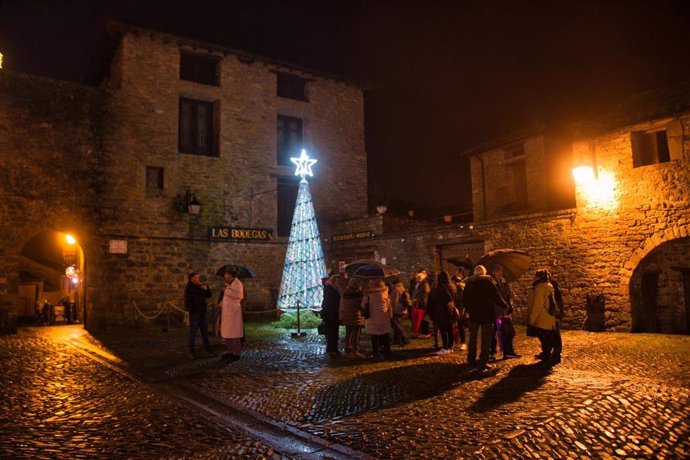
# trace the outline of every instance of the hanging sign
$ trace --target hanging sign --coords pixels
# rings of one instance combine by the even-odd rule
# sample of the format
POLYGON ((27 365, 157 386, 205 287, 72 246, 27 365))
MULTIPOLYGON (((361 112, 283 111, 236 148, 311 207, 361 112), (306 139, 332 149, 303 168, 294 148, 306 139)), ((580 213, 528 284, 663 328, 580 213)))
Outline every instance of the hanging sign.
POLYGON ((273 240, 273 229, 265 228, 243 228, 221 227, 209 227, 208 231, 209 235, 209 238, 216 240, 240 240, 263 241, 269 241, 273 240))
POLYGON ((375 236, 374 232, 370 231, 362 231, 358 232, 350 232, 352 233, 333 235, 331 240, 335 242, 338 241, 346 241, 359 239, 370 238, 375 236))

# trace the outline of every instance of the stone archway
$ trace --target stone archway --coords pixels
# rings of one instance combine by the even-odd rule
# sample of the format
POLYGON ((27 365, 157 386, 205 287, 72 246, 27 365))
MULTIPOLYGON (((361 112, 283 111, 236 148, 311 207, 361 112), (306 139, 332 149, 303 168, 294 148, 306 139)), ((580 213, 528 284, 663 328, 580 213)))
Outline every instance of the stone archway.
POLYGON ((690 334, 690 313, 687 308, 690 303, 690 237, 682 237, 663 242, 648 251, 639 261, 632 274, 629 287, 632 319, 632 332, 675 333, 690 334))
POLYGON ((42 320, 54 323, 84 322, 84 294, 83 281, 85 277, 84 250, 73 235, 53 230, 42 230, 26 241, 22 247, 18 260, 18 273, 19 283, 17 301, 17 315, 20 321, 27 322, 37 320, 37 313, 46 305, 42 320))

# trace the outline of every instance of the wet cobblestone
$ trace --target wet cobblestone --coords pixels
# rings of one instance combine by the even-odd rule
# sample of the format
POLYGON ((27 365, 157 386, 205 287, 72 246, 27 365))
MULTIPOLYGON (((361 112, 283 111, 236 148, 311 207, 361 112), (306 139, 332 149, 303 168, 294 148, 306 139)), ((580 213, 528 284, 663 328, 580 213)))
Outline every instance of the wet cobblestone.
POLYGON ((221 395, 252 410, 289 422, 313 434, 381 458, 687 458, 690 451, 690 387, 689 383, 690 343, 687 337, 565 332, 564 363, 552 368, 535 361, 536 342, 521 336, 516 343, 524 358, 497 362, 495 371, 485 376, 466 368, 464 352, 441 357, 429 355, 431 341, 416 341, 412 349, 397 352, 400 359, 386 362, 362 361, 327 361, 317 337, 300 344, 287 340, 272 344, 270 351, 250 346, 242 363, 198 376, 194 382, 200 389, 221 395))
POLYGON ((240 433, 232 431, 152 391, 145 386, 102 365, 75 351, 61 336, 65 328, 22 329, 17 336, 0 336, 0 373, 2 380, 0 393, 0 458, 182 458, 191 456, 205 458, 279 458, 268 448, 240 433))
MULTIPOLYGON (((108 347, 147 379, 188 384, 203 392, 323 438, 379 458, 451 458, 508 459, 553 458, 581 459, 596 458, 660 458, 675 459, 690 458, 690 337, 661 335, 564 332, 564 362, 552 368, 534 361, 538 343, 520 331, 515 345, 523 358, 497 362, 493 371, 482 375, 465 367, 465 353, 434 356, 430 340, 417 340, 404 350, 395 346, 396 359, 387 361, 361 360, 330 360, 324 356, 322 338, 311 333, 305 339, 293 340, 286 332, 262 339, 248 339, 241 360, 227 365, 212 357, 189 361, 184 350, 184 330, 173 333, 102 334, 101 343, 86 335, 93 345, 108 347)), ((231 458, 220 441, 208 449, 194 453, 187 449, 181 454, 196 458, 231 458)), ((260 448, 240 456, 270 454, 260 448)))

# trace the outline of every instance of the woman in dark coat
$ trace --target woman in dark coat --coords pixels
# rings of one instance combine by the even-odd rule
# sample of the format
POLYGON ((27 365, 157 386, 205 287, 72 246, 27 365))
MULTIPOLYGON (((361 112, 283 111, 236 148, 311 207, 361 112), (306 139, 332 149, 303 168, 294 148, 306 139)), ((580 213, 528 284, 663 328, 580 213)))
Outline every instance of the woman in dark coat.
POLYGON ((358 278, 350 278, 347 286, 341 298, 339 311, 341 323, 346 327, 346 357, 362 358, 367 356, 360 352, 359 344, 362 328, 365 323, 365 318, 362 313, 361 304, 363 296, 362 287, 362 281, 358 278))
POLYGON ((456 286, 450 281, 450 277, 446 271, 442 271, 438 276, 430 297, 430 310, 433 311, 433 319, 438 328, 441 335, 442 343, 442 348, 436 353, 440 355, 452 353, 454 337, 453 332, 453 324, 457 318, 456 312, 457 292, 456 286))

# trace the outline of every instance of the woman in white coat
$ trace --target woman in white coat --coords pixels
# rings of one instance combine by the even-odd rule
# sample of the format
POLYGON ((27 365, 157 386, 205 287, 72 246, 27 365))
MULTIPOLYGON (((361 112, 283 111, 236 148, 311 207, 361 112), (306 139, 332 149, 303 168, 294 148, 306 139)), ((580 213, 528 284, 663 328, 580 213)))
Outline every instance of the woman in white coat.
POLYGON ((226 341, 228 353, 222 356, 222 359, 234 361, 240 358, 241 348, 241 341, 244 333, 241 302, 244 297, 244 291, 242 283, 237 277, 237 273, 233 268, 224 273, 225 285, 219 300, 219 304, 221 313, 220 330, 220 334, 226 341))
POLYGON ((387 287, 382 278, 375 278, 368 280, 365 286, 364 293, 362 300, 362 308, 365 309, 366 304, 369 303, 369 317, 366 321, 366 331, 371 335, 373 356, 376 359, 383 357, 389 357, 390 353, 390 339, 392 310, 387 287))

